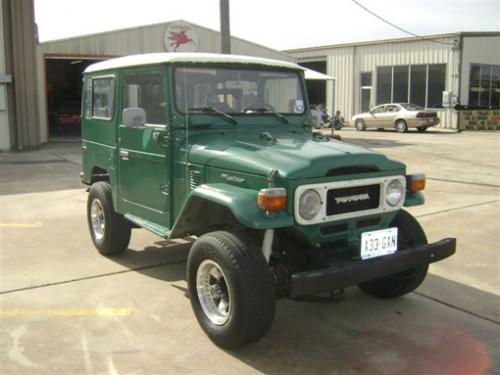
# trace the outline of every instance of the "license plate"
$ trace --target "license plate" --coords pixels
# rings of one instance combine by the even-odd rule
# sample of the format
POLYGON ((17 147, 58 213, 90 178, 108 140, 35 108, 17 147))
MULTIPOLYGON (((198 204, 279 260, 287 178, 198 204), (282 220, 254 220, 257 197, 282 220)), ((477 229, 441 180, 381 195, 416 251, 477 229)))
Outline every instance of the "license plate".
POLYGON ((381 230, 362 233, 361 238, 361 248, 360 255, 363 260, 395 253, 397 250, 397 244, 398 228, 390 228, 381 230))

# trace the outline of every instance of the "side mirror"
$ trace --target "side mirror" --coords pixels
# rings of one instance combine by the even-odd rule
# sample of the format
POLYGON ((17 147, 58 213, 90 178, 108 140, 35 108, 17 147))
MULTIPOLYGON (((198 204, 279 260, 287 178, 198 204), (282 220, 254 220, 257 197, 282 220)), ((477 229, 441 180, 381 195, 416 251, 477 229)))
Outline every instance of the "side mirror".
POLYGON ((127 127, 132 127, 132 128, 144 126, 146 123, 146 113, 144 109, 137 107, 133 108, 124 108, 122 115, 122 120, 123 124, 127 127))
POLYGON ((313 127, 317 129, 321 128, 322 124, 321 111, 315 109, 311 109, 311 115, 312 123, 313 127))

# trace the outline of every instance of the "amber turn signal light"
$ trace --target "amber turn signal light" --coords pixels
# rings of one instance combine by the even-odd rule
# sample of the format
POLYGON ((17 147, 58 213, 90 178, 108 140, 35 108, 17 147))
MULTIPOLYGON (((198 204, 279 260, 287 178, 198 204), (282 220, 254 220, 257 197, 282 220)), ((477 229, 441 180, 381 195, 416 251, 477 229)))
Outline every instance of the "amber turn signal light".
POLYGON ((410 175, 407 175, 406 178, 407 186, 407 190, 413 193, 414 192, 421 191, 425 189, 425 185, 426 183, 424 174, 414 174, 410 175))
POLYGON ((258 194, 257 201, 258 205, 264 210, 268 212, 273 212, 281 210, 286 207, 286 190, 283 188, 269 188, 265 189, 261 189, 258 194))

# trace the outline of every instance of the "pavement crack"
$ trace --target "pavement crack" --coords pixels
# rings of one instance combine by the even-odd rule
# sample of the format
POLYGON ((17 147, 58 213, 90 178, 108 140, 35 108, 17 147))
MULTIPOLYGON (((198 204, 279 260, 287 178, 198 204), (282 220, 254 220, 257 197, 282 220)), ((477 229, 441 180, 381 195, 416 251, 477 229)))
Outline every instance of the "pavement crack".
POLYGON ((175 265, 178 264, 185 263, 185 260, 177 262, 168 262, 164 263, 145 266, 119 271, 100 274, 94 275, 78 278, 49 283, 14 289, 4 291, 0 291, 0 295, 12 294, 14 293, 37 289, 55 286, 68 284, 83 281, 101 278, 138 271, 149 269, 159 268, 165 266, 175 265))
POLYGON ((427 214, 415 215, 416 218, 420 218, 430 216, 441 214, 464 209, 482 206, 500 202, 500 199, 496 199, 498 200, 489 201, 481 203, 471 204, 469 205, 452 208, 440 211, 428 213, 427 214))
POLYGON ((427 180, 443 182, 453 183, 469 185, 480 186, 485 187, 500 188, 500 185, 491 184, 474 182, 463 181, 448 179, 437 178, 431 177, 427 177, 427 180))
POLYGON ((445 302, 441 300, 422 293, 420 292, 414 291, 413 293, 421 297, 428 299, 432 301, 443 305, 449 307, 453 309, 475 317, 482 320, 487 321, 496 325, 500 326, 500 321, 498 321, 488 317, 474 312, 458 306, 451 303, 445 302))

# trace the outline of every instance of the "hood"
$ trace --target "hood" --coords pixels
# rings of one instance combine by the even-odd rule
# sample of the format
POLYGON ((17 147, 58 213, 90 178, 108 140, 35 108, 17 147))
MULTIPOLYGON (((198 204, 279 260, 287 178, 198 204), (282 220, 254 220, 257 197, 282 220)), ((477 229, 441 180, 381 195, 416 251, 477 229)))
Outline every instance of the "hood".
POLYGON ((220 134, 208 134, 204 136, 191 138, 192 144, 189 157, 190 162, 207 166, 259 175, 267 176, 271 170, 276 169, 281 177, 294 179, 299 178, 313 178, 326 176, 330 170, 346 167, 374 167, 381 171, 385 170, 404 169, 404 164, 390 160, 382 154, 344 142, 335 140, 316 139, 309 133, 293 131, 276 133, 264 133, 255 132, 243 134, 239 132, 220 134), (269 139, 270 134, 274 139, 269 139))

